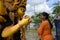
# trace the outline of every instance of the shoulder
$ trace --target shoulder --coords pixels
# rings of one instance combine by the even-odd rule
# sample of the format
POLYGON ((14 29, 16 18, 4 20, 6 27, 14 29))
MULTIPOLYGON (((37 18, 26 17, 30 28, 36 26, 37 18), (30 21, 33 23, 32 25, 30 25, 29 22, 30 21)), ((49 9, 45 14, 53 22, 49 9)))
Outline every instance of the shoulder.
POLYGON ((42 24, 47 25, 49 23, 47 19, 46 21, 43 21, 42 24))

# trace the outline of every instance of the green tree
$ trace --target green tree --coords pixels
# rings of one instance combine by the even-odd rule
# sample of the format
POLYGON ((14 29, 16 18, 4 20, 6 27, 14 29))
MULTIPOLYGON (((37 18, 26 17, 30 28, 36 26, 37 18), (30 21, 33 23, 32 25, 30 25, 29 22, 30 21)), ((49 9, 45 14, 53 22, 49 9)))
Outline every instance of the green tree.
POLYGON ((36 13, 35 15, 31 17, 33 21, 36 25, 40 25, 38 24, 42 21, 40 17, 42 15, 40 13, 36 13))
POLYGON ((53 14, 59 15, 60 17, 60 1, 58 1, 58 3, 53 4, 55 5, 54 9, 53 14))

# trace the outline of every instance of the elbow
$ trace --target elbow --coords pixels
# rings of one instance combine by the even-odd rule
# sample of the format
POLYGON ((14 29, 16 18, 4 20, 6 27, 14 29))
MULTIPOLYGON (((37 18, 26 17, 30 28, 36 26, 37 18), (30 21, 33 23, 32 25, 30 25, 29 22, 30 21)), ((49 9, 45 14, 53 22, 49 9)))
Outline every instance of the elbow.
POLYGON ((37 30, 38 35, 41 35, 40 30, 37 30))

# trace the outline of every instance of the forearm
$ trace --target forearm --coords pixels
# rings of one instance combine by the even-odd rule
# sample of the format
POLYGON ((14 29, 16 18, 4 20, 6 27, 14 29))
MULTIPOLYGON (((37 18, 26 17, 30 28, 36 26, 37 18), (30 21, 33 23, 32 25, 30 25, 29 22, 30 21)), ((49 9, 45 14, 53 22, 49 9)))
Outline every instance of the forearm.
POLYGON ((17 24, 13 26, 14 25, 12 25, 5 28, 4 27, 4 31, 3 29, 1 36, 2 34, 2 37, 7 37, 13 34, 17 31, 19 30, 22 25, 21 24, 17 24))

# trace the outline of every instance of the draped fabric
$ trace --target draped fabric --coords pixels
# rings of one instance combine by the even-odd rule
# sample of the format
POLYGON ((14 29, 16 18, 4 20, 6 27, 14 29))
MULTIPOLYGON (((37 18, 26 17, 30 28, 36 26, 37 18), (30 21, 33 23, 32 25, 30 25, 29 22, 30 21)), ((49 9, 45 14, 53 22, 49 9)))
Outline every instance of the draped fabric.
POLYGON ((39 27, 37 31, 38 31, 38 35, 41 36, 41 40, 53 40, 53 37, 51 31, 50 25, 48 21, 46 20, 42 22, 39 27))

